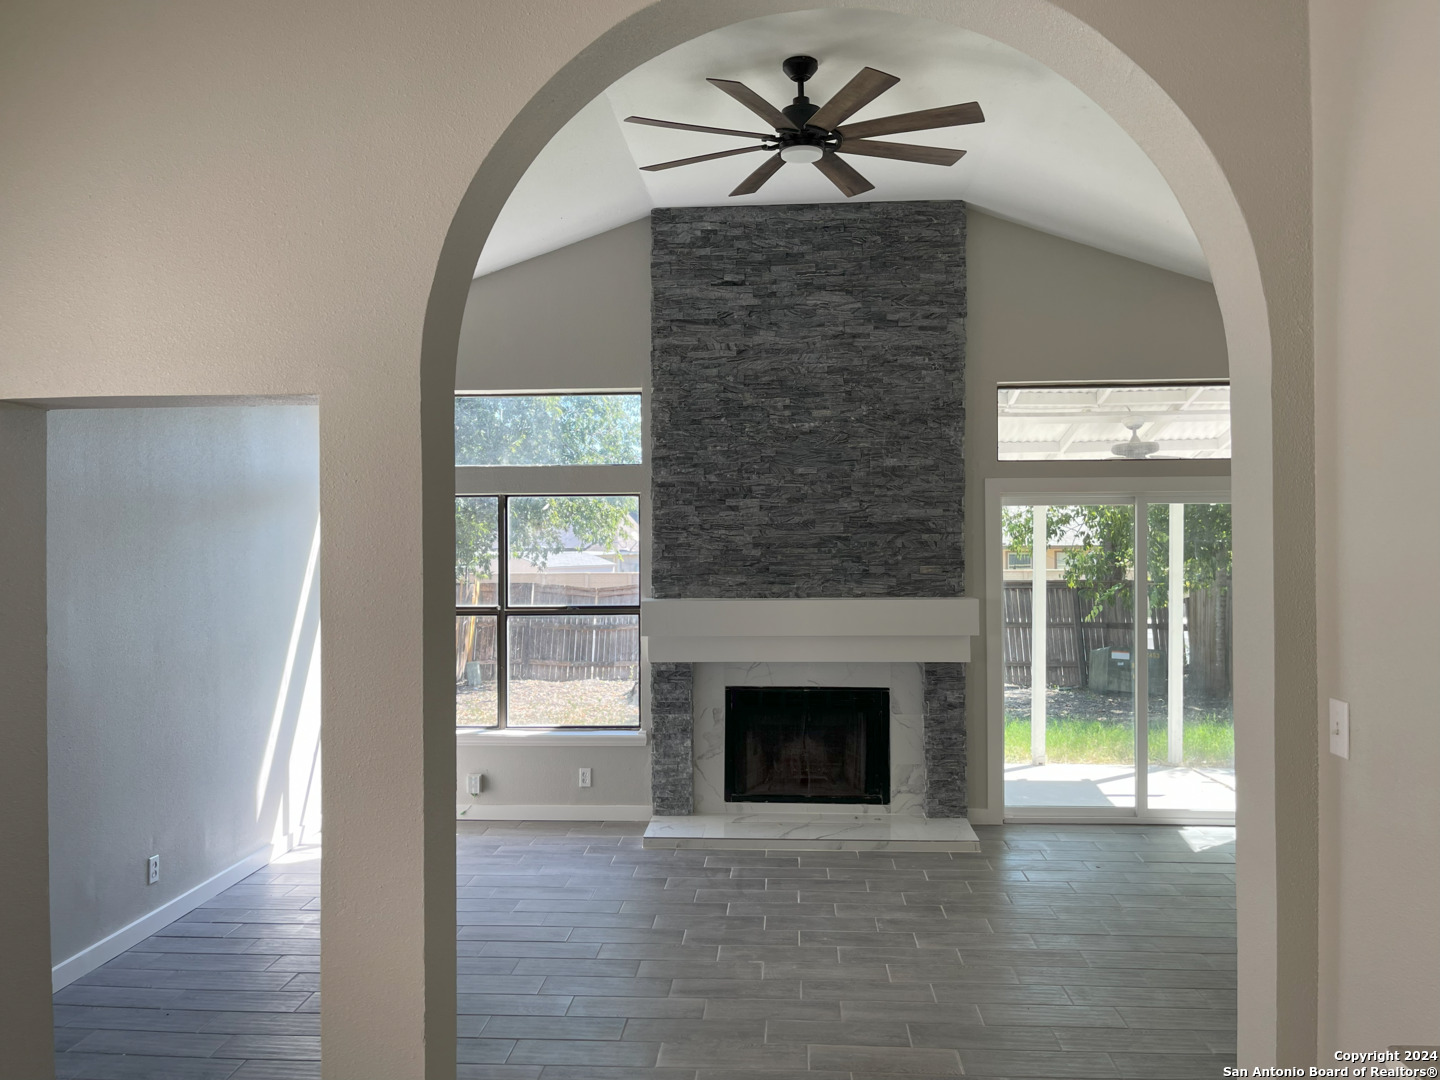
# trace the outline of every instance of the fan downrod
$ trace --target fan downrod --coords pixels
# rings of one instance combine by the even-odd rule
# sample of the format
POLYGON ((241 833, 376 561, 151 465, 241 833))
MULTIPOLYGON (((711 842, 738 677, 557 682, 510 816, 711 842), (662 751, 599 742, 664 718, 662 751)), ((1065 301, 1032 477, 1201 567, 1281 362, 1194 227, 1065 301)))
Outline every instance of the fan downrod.
POLYGON ((805 93, 805 85, 813 76, 818 68, 818 61, 813 57, 802 55, 787 57, 781 66, 784 73, 796 83, 798 92, 791 105, 782 108, 781 112, 799 129, 803 131, 811 117, 818 111, 819 107, 811 103, 805 93))

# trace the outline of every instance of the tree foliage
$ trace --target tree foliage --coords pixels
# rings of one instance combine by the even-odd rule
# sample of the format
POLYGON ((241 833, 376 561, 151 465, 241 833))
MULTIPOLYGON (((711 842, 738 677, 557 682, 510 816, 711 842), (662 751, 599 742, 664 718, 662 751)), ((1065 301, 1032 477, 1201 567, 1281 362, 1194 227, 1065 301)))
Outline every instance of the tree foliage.
MULTIPOLYGON (((1047 545, 1065 545, 1064 581, 1091 601, 1091 618, 1111 600, 1127 606, 1131 603, 1135 564, 1133 506, 1123 504, 1049 506, 1046 517, 1047 545)), ((1186 504, 1184 511, 1184 582, 1187 589, 1206 587, 1231 571, 1231 509, 1229 504, 1186 504)), ((1147 577, 1152 586, 1148 599, 1153 610, 1163 607, 1167 601, 1169 569, 1169 504, 1153 504, 1148 513, 1147 577)), ((1033 514, 1031 507, 1006 507, 1003 512, 1003 531, 1006 547, 1015 552, 1032 554, 1033 514)))
MULTIPOLYGON (((565 550, 586 550, 615 554, 625 541, 634 540, 638 500, 633 496, 527 496, 508 499, 508 545, 510 558, 522 559, 543 569, 552 555, 565 550), (577 543, 566 543, 572 536, 577 543)), ((456 499, 456 574, 459 581, 467 572, 480 579, 492 576, 498 544, 498 500, 492 497, 461 497, 456 499)))
MULTIPOLYGON (((465 396, 456 398, 455 417, 456 462, 461 465, 571 465, 637 463, 641 460, 640 395, 589 395, 465 396)), ((544 567, 551 556, 567 549, 590 550, 614 554, 620 542, 633 533, 638 501, 632 496, 511 497, 509 501, 508 544, 510 556, 544 567)), ((482 578, 493 574, 498 542, 498 499, 462 496, 456 500, 456 581, 467 573, 482 578)))
POLYGON ((566 465, 639 463, 641 459, 641 422, 639 394, 590 395, 457 396, 455 407, 456 462, 460 465, 566 465))

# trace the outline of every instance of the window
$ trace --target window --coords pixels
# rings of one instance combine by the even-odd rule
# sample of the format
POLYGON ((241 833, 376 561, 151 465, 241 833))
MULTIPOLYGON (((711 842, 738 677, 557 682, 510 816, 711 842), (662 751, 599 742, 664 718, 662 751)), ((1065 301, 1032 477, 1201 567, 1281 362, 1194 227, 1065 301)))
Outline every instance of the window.
POLYGON ((457 496, 456 501, 456 663, 457 727, 562 727, 636 728, 639 724, 639 647, 640 553, 639 498, 635 495, 501 496, 457 496))
POLYGON ((640 491, 643 487, 641 395, 632 392, 457 396, 454 415, 457 475, 456 520, 456 683, 458 728, 639 728, 640 491))
POLYGON ((473 395, 457 396, 455 404, 456 465, 461 466, 501 466, 618 465, 641 463, 641 397, 637 393, 617 394, 528 395, 508 396, 473 395))
POLYGON ((1018 551, 1007 549, 1005 553, 1006 569, 1030 569, 1033 565, 1030 551, 1018 551))
POLYGON ((1000 460, 1107 460, 1230 459, 1230 388, 1228 383, 1199 382, 1193 383, 1108 385, 1011 385, 998 387, 998 456, 1000 460))

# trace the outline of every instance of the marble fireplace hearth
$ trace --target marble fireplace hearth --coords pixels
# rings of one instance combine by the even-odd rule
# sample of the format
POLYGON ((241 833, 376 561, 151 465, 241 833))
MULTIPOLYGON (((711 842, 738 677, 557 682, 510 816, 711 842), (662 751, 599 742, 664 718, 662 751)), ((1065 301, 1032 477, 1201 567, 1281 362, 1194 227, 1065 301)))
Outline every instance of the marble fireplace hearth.
POLYGON ((790 814, 769 812, 741 814, 701 814, 653 817, 646 829, 641 846, 656 849, 742 849, 774 851, 833 850, 953 851, 974 852, 981 850, 978 838, 966 818, 931 819, 908 815, 818 814, 790 814))

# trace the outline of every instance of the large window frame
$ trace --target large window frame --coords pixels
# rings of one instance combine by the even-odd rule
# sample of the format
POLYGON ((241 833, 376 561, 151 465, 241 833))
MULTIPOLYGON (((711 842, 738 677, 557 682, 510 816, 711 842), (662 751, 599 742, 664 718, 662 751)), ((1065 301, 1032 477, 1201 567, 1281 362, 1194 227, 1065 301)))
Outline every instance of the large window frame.
MULTIPOLYGON (((642 636, 639 669, 640 696, 638 726, 506 726, 507 717, 500 712, 499 700, 508 680, 499 678, 502 659, 508 665, 508 640, 499 641, 500 606, 508 600, 508 507, 498 508, 511 497, 618 496, 637 497, 640 517, 640 596, 648 595, 649 495, 650 486, 648 386, 622 386, 481 392, 459 391, 455 397, 543 397, 581 395, 635 395, 641 402, 641 455, 640 463, 565 465, 456 464, 454 490, 456 497, 496 498, 500 522, 507 535, 497 537, 496 606, 484 607, 457 604, 457 617, 470 607, 472 615, 497 618, 497 726, 456 726, 456 738, 459 745, 482 745, 524 740, 525 745, 633 745, 647 742, 648 669, 642 636)), ((560 609, 559 614, 597 614, 608 610, 595 604, 582 607, 560 609)), ((623 608, 622 614, 639 613, 638 605, 608 605, 608 609, 623 608)), ((545 608, 527 607, 525 613, 546 614, 545 608)))
MULTIPOLYGON (((456 619, 471 616, 496 618, 496 703, 497 723, 493 726, 457 726, 457 732, 466 733, 522 730, 526 732, 637 731, 643 726, 638 710, 635 724, 625 725, 527 725, 513 730, 508 723, 509 643, 508 623, 513 618, 577 615, 582 616, 633 615, 637 621, 636 633, 638 637, 640 608, 639 596, 633 605, 557 605, 511 604, 509 588, 509 521, 508 502, 512 498, 555 497, 624 497, 640 499, 639 491, 587 491, 580 492, 460 492, 455 498, 493 498, 497 500, 496 604, 492 605, 456 605, 456 619)), ((642 540, 639 553, 642 582, 645 552, 642 540)), ((508 466, 502 468, 549 469, 560 467, 544 466, 508 466)), ((469 466, 466 471, 493 468, 482 466, 469 466)), ((584 469, 611 468, 607 466, 576 466, 584 469)))

